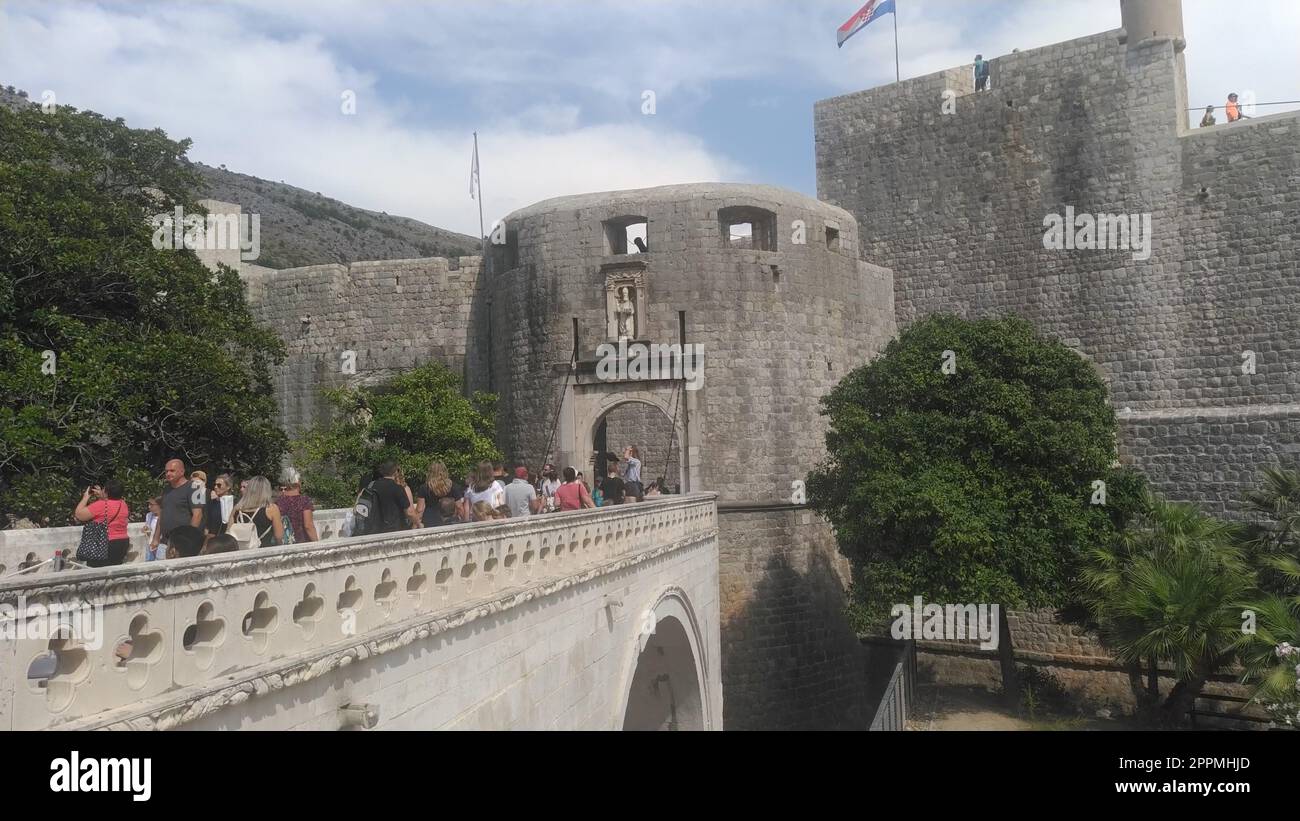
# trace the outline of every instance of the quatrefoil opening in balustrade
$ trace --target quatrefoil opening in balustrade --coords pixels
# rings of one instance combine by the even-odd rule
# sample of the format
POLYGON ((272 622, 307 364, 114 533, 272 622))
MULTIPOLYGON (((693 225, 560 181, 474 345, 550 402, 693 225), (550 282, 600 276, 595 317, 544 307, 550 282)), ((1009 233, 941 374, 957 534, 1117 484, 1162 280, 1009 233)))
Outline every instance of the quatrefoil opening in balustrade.
POLYGON ((512 576, 519 559, 514 544, 509 544, 507 548, 506 555, 503 561, 503 565, 507 573, 508 578, 512 576))
POLYGON ((422 572, 422 566, 420 562, 415 562, 412 569, 411 574, 406 583, 406 590, 408 595, 418 608, 422 602, 428 587, 428 575, 422 572))
POLYGON ((467 596, 473 593, 474 589, 474 583, 478 568, 477 564, 472 553, 467 552, 460 571, 460 578, 464 586, 465 593, 467 596))
POLYGON ((270 604, 270 595, 262 590, 255 598, 252 610, 245 614, 242 620, 241 630, 245 637, 251 640, 254 652, 259 655, 265 652, 270 643, 270 637, 278 626, 278 608, 270 604))
POLYGON ((441 560, 440 566, 438 570, 435 574, 435 584, 440 597, 444 601, 448 600, 449 593, 449 581, 453 577, 454 572, 450 564, 450 559, 444 555, 441 560))
POLYGON ((116 669, 125 672, 128 686, 133 690, 140 690, 147 684, 151 668, 161 660, 163 653, 163 635, 161 631, 150 631, 147 614, 138 614, 132 620, 128 629, 128 637, 120 640, 116 646, 116 669))
POLYGON ((294 622, 302 629, 305 639, 313 637, 319 623, 322 619, 325 602, 324 597, 318 595, 315 584, 310 583, 305 586, 301 600, 295 605, 292 615, 294 622))
POLYGON ((198 670, 208 670, 215 659, 218 648, 223 645, 226 637, 226 620, 214 617, 215 609, 211 602, 203 602, 197 610, 195 621, 185 629, 182 639, 183 650, 194 655, 198 670))
POLYGON ((382 573, 381 581, 374 589, 374 600, 384 614, 385 619, 391 619, 393 615, 398 598, 398 583, 394 581, 392 571, 386 568, 382 573))
POLYGON ((337 597, 336 610, 341 614, 346 611, 354 614, 361 609, 363 602, 363 593, 359 588, 355 576, 350 576, 345 580, 344 589, 337 597))
POLYGON ((91 671, 91 662, 86 649, 77 638, 72 637, 70 629, 60 628, 60 637, 51 640, 46 651, 33 658, 29 665, 27 673, 29 683, 35 692, 45 691, 47 707, 52 712, 58 713, 68 708, 74 700, 77 688, 87 680, 91 671))

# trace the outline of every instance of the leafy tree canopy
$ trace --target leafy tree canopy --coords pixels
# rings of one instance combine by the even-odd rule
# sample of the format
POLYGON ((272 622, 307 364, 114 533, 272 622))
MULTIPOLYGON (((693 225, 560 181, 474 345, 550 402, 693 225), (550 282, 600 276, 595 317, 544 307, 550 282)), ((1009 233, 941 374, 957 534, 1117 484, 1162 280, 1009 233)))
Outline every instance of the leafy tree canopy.
POLYGON ((1097 370, 1063 344, 1038 336, 1027 322, 1016 318, 969 320, 937 314, 907 328, 873 363, 852 371, 822 402, 829 421, 826 462, 809 477, 810 503, 834 524, 842 550, 854 565, 854 612, 862 627, 879 626, 893 603, 910 603, 917 594, 934 603, 1000 603, 1005 607, 1035 607, 1065 604, 1082 550, 1114 540, 1141 497, 1142 477, 1116 467, 1116 423, 1097 370))
POLYGON ((276 424, 269 369, 283 356, 283 345, 273 333, 254 324, 238 275, 227 267, 213 274, 191 251, 154 249, 152 217, 181 205, 187 213, 203 213, 192 198, 198 179, 184 162, 190 141, 171 141, 161 130, 132 130, 121 121, 65 107, 48 114, 33 106, 17 112, 0 107, 0 395, 0 512, 26 516, 55 525, 66 523, 82 487, 116 478, 128 484, 127 500, 139 517, 167 458, 182 457, 191 466, 248 473, 274 471, 287 440, 276 424))
POLYGON ((325 507, 352 506, 361 480, 369 476, 379 463, 391 459, 400 465, 413 489, 421 485, 430 462, 443 461, 454 479, 460 479, 477 462, 502 458, 495 445, 495 395, 476 393, 468 399, 462 395, 460 379, 439 363, 433 362, 399 375, 382 386, 332 389, 324 392, 334 411, 333 420, 306 431, 294 444, 294 456, 304 481, 304 490, 325 507))

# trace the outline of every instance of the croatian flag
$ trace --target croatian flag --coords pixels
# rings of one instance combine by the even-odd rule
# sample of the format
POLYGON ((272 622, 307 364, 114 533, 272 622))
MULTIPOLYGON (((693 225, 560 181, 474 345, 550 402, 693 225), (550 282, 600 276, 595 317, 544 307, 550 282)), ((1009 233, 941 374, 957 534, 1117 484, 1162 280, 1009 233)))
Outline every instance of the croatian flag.
POLYGON ((895 13, 895 0, 870 0, 837 30, 838 47, 842 47, 843 43, 871 22, 887 13, 895 13))

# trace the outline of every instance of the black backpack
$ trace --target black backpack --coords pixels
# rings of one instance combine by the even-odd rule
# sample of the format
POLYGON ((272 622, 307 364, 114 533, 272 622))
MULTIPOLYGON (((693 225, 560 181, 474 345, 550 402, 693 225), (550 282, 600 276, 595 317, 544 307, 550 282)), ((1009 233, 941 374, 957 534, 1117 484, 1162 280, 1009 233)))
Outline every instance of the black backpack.
POLYGON ((374 490, 374 482, 372 481, 361 491, 354 509, 353 525, 351 535, 356 536, 370 535, 378 531, 379 517, 377 508, 378 504, 378 497, 374 490))
POLYGON ((385 504, 374 488, 376 480, 369 483, 360 495, 354 510, 354 519, 352 535, 359 536, 391 532, 399 529, 398 525, 400 512, 392 509, 391 504, 385 504))

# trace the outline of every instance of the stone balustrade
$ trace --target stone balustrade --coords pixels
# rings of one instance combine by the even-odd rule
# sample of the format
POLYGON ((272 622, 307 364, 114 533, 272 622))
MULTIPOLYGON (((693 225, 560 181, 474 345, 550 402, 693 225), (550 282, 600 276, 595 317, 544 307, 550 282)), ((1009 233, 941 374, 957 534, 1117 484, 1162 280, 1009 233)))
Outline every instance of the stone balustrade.
MULTIPOLYGON (((82 534, 82 526, 0 530, 0 581, 25 568, 30 568, 29 573, 37 574, 50 571, 46 563, 57 551, 68 550, 74 555, 82 534)), ((349 508, 314 510, 313 520, 320 538, 325 539, 337 536, 349 508)), ((135 521, 127 526, 131 544, 125 559, 126 564, 144 561, 148 538, 144 523, 135 521)))
POLYGON ((0 581, 0 730, 81 729, 96 727, 165 728, 181 725, 266 692, 302 683, 362 659, 393 651, 477 619, 489 618, 584 581, 717 536, 715 494, 690 494, 613 507, 320 542, 185 559, 18 576, 0 581), (31 606, 81 608, 52 638, 45 623, 4 619, 31 606))

